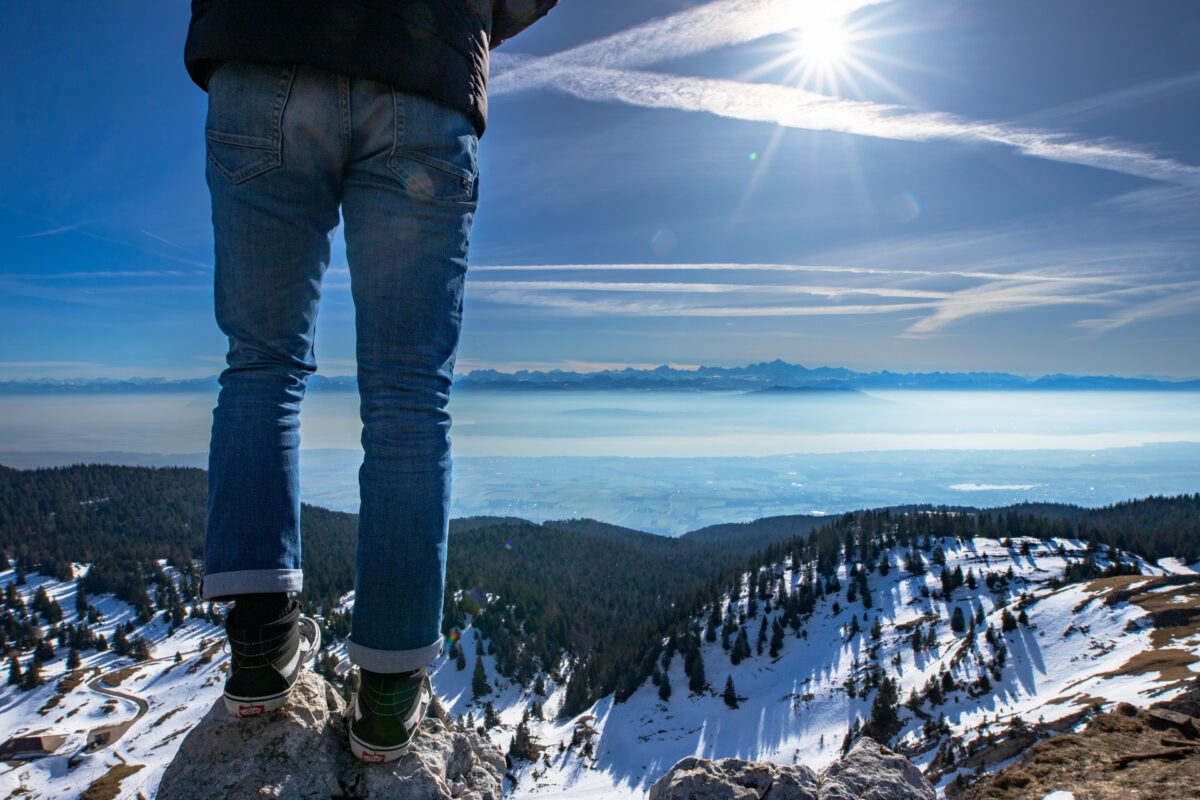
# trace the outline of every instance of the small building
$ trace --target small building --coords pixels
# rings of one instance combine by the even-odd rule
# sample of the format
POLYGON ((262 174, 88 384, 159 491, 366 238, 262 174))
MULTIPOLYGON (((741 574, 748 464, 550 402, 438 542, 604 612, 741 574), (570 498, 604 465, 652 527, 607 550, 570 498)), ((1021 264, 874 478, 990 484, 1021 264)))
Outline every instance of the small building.
POLYGON ((0 761, 18 761, 35 759, 53 755, 63 744, 67 739, 67 735, 39 735, 37 736, 24 736, 11 738, 0 746, 0 761))

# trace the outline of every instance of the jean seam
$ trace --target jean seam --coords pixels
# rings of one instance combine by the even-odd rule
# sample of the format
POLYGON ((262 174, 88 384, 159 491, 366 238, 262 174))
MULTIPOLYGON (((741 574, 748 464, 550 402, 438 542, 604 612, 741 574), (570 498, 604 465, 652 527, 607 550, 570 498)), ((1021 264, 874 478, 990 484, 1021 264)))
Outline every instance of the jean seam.
POLYGON ((339 100, 341 107, 342 135, 343 139, 343 152, 348 154, 351 148, 353 137, 350 78, 346 75, 338 75, 339 100))

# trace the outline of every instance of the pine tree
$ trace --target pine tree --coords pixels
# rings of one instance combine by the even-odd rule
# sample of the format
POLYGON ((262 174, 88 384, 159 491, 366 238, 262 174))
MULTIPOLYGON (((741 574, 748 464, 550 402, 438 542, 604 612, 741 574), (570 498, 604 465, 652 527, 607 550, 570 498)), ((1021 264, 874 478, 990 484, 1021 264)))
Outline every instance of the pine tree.
POLYGON ((472 681, 472 687, 473 697, 476 699, 483 697, 491 693, 492 689, 487 679, 481 657, 477 655, 476 666, 475 664, 472 681))
POLYGON ((146 637, 138 636, 132 642, 130 648, 130 656, 136 660, 141 661, 152 659, 152 649, 150 641, 146 637))
POLYGON ((71 646, 66 663, 67 670, 73 670, 78 669, 81 664, 81 660, 78 648, 71 646))
POLYGON ((8 681, 9 685, 19 686, 22 685, 23 677, 19 660, 15 652, 10 657, 10 667, 8 681))
POLYGON ((22 681, 22 688, 28 691, 40 686, 42 682, 41 671, 41 663, 35 655, 25 672, 22 681))
POLYGON ((533 761, 537 759, 538 752, 533 740, 526 722, 522 721, 517 727, 509 749, 509 756, 515 760, 533 761))
POLYGON ((868 724, 871 730, 871 736, 884 743, 889 737, 890 729, 897 720, 898 694, 896 682, 891 677, 885 677, 882 681, 872 704, 871 717, 868 724))
POLYGON ((130 644, 128 640, 123 626, 119 625, 115 628, 112 644, 112 648, 115 653, 122 656, 128 655, 130 650, 130 644))
POLYGON ((671 688, 668 674, 662 674, 658 688, 658 694, 660 699, 664 702, 668 702, 671 695, 671 688))
POLYGON ((498 713, 493 705, 492 701, 488 701, 485 706, 484 723, 485 728, 489 729, 501 726, 501 721, 498 713))
POLYGON ((965 617, 961 607, 957 605, 953 610, 950 623, 953 631, 957 633, 963 633, 966 629, 965 617))
POLYGON ((784 636, 784 631, 782 626, 778 620, 774 620, 772 627, 772 633, 769 653, 771 658, 775 658, 779 656, 783 644, 784 636))
POLYGON ((736 665, 751 655, 751 650, 746 632, 744 627, 741 627, 730 654, 731 664, 736 665))
POLYGON ((699 647, 691 647, 685 657, 685 673, 689 679, 689 690, 696 695, 702 692, 707 688, 707 683, 703 659, 699 647))
POLYGON ((727 680, 722 696, 725 703, 730 709, 738 709, 738 699, 731 674, 727 680))

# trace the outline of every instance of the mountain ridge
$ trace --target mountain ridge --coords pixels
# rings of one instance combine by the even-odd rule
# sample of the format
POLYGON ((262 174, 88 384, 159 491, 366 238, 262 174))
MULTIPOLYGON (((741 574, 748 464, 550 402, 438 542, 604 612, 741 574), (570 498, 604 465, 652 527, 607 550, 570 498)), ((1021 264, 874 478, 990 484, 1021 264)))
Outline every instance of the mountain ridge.
MULTIPOLYGON (((933 389, 1051 391, 1200 391, 1200 378, 1174 379, 1104 375, 1076 375, 1057 373, 1031 377, 992 371, 954 372, 950 371, 898 372, 887 370, 862 372, 840 367, 807 367, 778 359, 735 367, 700 366, 694 369, 682 369, 664 365, 643 370, 631 367, 590 372, 554 370, 520 370, 508 373, 486 368, 467 371, 455 377, 454 385, 457 390, 531 391, 634 390, 766 392, 779 395, 842 391, 848 395, 862 390, 933 389)), ((26 395, 76 393, 120 394, 131 393, 215 392, 218 386, 216 375, 178 380, 156 377, 121 379, 33 379, 0 381, 0 395, 26 395)), ((308 381, 311 392, 357 392, 357 382, 354 376, 326 376, 317 374, 308 381)))

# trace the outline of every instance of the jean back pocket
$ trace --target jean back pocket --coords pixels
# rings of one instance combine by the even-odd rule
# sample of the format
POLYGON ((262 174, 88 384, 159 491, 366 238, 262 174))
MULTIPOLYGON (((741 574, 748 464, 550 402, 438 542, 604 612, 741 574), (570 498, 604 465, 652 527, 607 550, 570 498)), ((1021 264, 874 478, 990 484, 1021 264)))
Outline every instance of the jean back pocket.
POLYGON ((232 183, 241 183, 282 165, 282 119, 295 72, 295 66, 268 65, 243 62, 228 62, 217 69, 210 78, 208 112, 205 129, 207 160, 221 176, 232 183))
POLYGON ((395 136, 388 166, 401 182, 408 194, 418 201, 436 201, 453 203, 476 202, 478 197, 477 153, 478 138, 472 122, 463 112, 422 97, 393 89, 395 113, 395 136))

